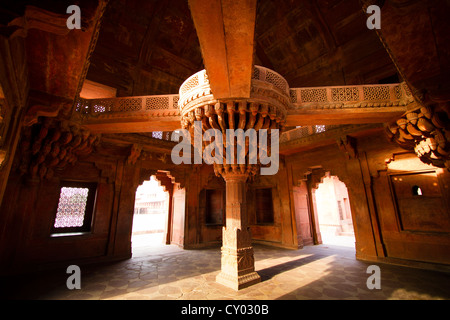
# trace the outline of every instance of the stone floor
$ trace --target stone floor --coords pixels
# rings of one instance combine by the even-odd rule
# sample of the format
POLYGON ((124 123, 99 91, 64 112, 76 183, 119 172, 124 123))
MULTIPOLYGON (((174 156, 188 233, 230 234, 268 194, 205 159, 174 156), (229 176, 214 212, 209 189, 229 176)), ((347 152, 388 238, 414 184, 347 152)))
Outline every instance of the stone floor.
POLYGON ((366 272, 370 263, 358 261, 354 258, 355 251, 351 246, 339 245, 330 245, 308 246, 301 250, 287 250, 255 245, 256 268, 263 282, 237 292, 216 283, 215 278, 220 269, 220 249, 192 250, 183 250, 175 246, 136 246, 133 250, 133 258, 125 261, 94 266, 81 266, 81 290, 68 290, 66 284, 67 275, 65 270, 18 278, 6 279, 0 289, 2 298, 11 299, 114 299, 215 300, 236 299, 240 300, 343 299, 383 300, 388 299, 450 299, 450 274, 391 265, 377 264, 381 271, 381 289, 368 290, 366 283, 369 276, 366 272))

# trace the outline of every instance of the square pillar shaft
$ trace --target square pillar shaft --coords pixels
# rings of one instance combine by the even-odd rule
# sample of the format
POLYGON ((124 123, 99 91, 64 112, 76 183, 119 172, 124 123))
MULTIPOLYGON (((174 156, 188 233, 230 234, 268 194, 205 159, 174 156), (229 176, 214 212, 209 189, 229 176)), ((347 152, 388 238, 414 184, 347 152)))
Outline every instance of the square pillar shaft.
POLYGON ((246 182, 248 175, 246 174, 227 173, 223 176, 226 182, 226 225, 223 229, 221 268, 221 272, 216 279, 217 282, 235 290, 239 290, 257 283, 261 281, 260 277, 255 271, 253 250, 251 242, 251 233, 248 224, 246 201, 246 182))

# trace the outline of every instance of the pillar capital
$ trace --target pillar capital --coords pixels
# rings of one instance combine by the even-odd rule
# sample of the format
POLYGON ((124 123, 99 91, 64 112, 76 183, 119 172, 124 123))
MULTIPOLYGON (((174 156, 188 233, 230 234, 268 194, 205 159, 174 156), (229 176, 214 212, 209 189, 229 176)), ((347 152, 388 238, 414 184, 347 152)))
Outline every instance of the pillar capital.
POLYGON ((223 177, 225 181, 241 181, 245 182, 251 177, 257 174, 258 170, 258 165, 246 165, 248 164, 240 165, 228 165, 214 164, 214 170, 216 175, 223 177))

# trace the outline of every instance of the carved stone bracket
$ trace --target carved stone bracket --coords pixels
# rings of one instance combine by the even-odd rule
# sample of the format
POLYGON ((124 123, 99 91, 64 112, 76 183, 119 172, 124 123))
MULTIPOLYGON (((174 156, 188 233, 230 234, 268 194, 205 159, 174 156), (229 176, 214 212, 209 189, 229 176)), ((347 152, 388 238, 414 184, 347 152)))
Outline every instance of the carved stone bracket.
POLYGON ((92 152, 99 141, 99 136, 91 134, 89 131, 85 130, 70 122, 47 118, 41 118, 41 121, 32 126, 25 129, 19 148, 21 162, 18 169, 24 174, 28 174, 33 178, 51 178, 56 170, 62 170, 68 165, 72 165, 77 161, 79 157, 87 156, 92 152))
POLYGON ((180 98, 178 102, 182 118, 181 122, 184 129, 191 129, 195 121, 202 121, 202 131, 210 129, 217 129, 223 132, 227 129, 241 129, 246 130, 252 128, 257 131, 260 129, 282 129, 286 118, 289 101, 289 88, 286 80, 276 73, 266 68, 255 66, 252 81, 251 95, 249 99, 234 99, 220 101, 215 99, 211 91, 205 70, 193 75, 184 82, 180 89, 180 98))
POLYGON ((29 98, 30 100, 30 106, 27 110, 23 121, 25 126, 30 126, 39 122, 39 117, 57 117, 60 113, 71 109, 73 102, 72 100, 54 96, 49 94, 45 94, 41 92, 32 91, 29 98))
POLYGON ((115 182, 116 168, 115 164, 112 163, 96 162, 94 164, 96 168, 100 171, 100 177, 105 181, 108 183, 113 183, 115 182))
POLYGON ((343 151, 346 155, 348 159, 354 159, 358 157, 356 145, 356 139, 350 136, 346 135, 338 139, 337 142, 339 149, 343 151))
POLYGON ((394 123, 386 125, 386 132, 391 141, 394 141, 406 150, 414 151, 422 162, 438 167, 446 167, 450 170, 450 123, 447 105, 432 105, 420 107, 420 109, 408 112, 394 123))
POLYGON ((142 151, 142 145, 133 144, 130 150, 130 153, 127 159, 127 164, 135 164, 137 160, 140 156, 142 151))

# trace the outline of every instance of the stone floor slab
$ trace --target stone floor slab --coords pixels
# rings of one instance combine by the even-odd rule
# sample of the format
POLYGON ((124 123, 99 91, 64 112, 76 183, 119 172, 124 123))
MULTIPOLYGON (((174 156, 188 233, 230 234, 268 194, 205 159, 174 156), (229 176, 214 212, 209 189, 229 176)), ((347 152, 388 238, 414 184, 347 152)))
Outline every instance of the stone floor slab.
POLYGON ((450 274, 446 273, 384 264, 380 264, 382 290, 369 290, 366 285, 368 275, 367 268, 371 263, 356 260, 353 248, 328 245, 309 246, 299 250, 289 250, 255 245, 254 250, 256 272, 261 275, 262 282, 239 291, 234 291, 215 282, 215 278, 220 271, 220 248, 197 250, 185 250, 172 246, 140 248, 133 258, 116 263, 98 265, 82 266, 82 290, 68 290, 65 283, 67 276, 64 270, 59 273, 55 271, 39 274, 29 278, 13 277, 2 279, 1 297, 6 299, 93 300, 103 299, 114 300, 212 300, 292 300, 305 299, 309 300, 332 299, 361 300, 415 299, 450 299, 450 274))

